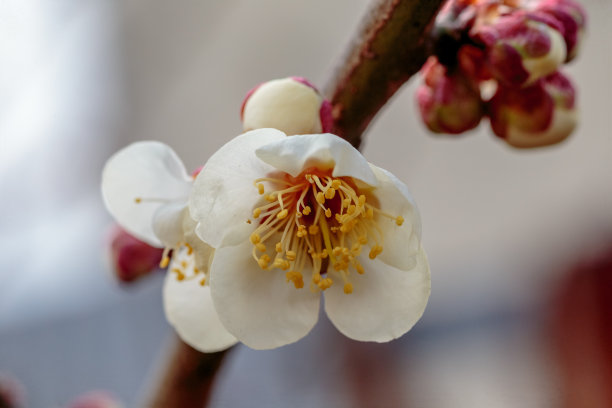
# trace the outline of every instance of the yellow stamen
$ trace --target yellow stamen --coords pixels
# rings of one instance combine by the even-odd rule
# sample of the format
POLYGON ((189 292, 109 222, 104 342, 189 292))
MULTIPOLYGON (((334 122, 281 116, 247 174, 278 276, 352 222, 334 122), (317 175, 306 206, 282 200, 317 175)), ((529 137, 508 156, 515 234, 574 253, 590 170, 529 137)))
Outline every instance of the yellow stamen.
POLYGON ((402 216, 398 216, 396 219, 396 223, 399 227, 400 226, 404 223, 404 218, 402 216))
POLYGON ((253 210, 253 218, 258 218, 261 214, 262 211, 261 208, 258 207, 253 210))
POLYGON ((286 209, 284 209, 276 215, 277 219, 282 219, 286 218, 288 214, 288 210, 286 209))
POLYGON ((351 294, 353 291, 353 287, 351 283, 346 283, 344 286, 344 293, 347 294, 351 294))

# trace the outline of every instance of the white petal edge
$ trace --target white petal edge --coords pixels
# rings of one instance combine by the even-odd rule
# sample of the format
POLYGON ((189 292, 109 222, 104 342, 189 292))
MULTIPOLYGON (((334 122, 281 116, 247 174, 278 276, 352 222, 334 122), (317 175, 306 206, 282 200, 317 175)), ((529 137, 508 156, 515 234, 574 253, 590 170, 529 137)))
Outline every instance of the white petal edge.
POLYGON ((383 252, 376 258, 393 267, 404 270, 408 270, 414 267, 415 257, 420 250, 421 230, 421 218, 416 204, 406 185, 391 173, 377 166, 370 164, 372 170, 379 182, 379 186, 372 190, 372 194, 378 199, 381 210, 393 216, 402 216, 405 222, 399 227, 393 219, 378 215, 376 220, 384 235, 383 252))
POLYGON ((183 221, 188 211, 186 202, 177 202, 175 203, 167 204, 160 206, 153 216, 153 229, 156 236, 162 243, 166 247, 174 247, 184 241, 183 225, 183 221))
POLYGON ((404 271, 391 267, 381 262, 364 257, 360 261, 366 270, 363 275, 352 274, 350 278, 353 288, 353 294, 344 294, 342 285, 333 285, 324 292, 325 310, 329 318, 338 330, 349 338, 360 341, 386 342, 397 338, 409 331, 421 317, 427 304, 430 293, 430 275, 429 266, 425 252, 421 249, 417 257, 417 264, 411 271, 404 271))
POLYGON ((178 201, 187 202, 193 179, 188 175, 182 162, 173 150, 163 143, 151 141, 145 141, 132 144, 114 154, 107 162, 102 173, 102 192, 105 204, 108 210, 122 227, 139 239, 151 245, 159 247, 161 243, 153 231, 153 217, 159 207, 169 202, 178 201), (134 202, 137 197, 145 199, 140 203, 134 202), (147 198, 156 200, 147 201, 147 198))
POLYGON ((255 150, 261 146, 287 137, 284 133, 275 129, 258 129, 238 136, 227 143, 212 155, 195 181, 189 202, 189 206, 192 218, 199 223, 195 231, 203 241, 216 248, 228 245, 235 245, 246 239, 252 231, 255 226, 247 224, 246 220, 252 217, 252 210, 261 197, 253 184, 254 180, 265 176, 275 169, 258 159, 255 155, 255 150))
POLYGON ((333 169, 332 174, 335 177, 349 176, 362 181, 371 186, 375 186, 379 183, 371 170, 367 161, 362 154, 345 140, 332 134, 315 134, 311 135, 297 135, 268 144, 257 149, 256 154, 261 160, 276 168, 293 176, 298 176, 305 168, 316 167, 322 170, 333 169))
MULTIPOLYGON (((214 352, 226 349, 237 342, 236 338, 230 334, 220 322, 211 297, 210 286, 201 286, 198 279, 178 281, 175 274, 168 272, 165 281, 163 291, 164 309, 168 322, 174 327, 181 339, 191 346, 202 352, 214 352)), ((194 258, 186 255, 186 250, 182 250, 179 256, 174 256, 169 271, 181 261, 188 260, 190 266, 194 258)))
MULTIPOLYGON (((251 256, 252 244, 248 241, 240 245, 217 249, 211 267, 211 293, 221 321, 228 331, 245 344, 254 349, 271 349, 295 342, 305 336, 315 324, 318 318, 320 294, 311 292, 307 286, 297 290, 291 282, 286 282, 285 272, 278 270, 261 270, 251 256)), ((308 281, 305 275, 304 282, 308 281)))

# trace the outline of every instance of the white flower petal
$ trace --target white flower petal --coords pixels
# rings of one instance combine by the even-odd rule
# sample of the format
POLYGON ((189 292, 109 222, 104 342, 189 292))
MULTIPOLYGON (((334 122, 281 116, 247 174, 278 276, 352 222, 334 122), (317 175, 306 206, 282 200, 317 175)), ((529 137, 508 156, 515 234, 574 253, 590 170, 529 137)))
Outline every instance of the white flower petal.
POLYGON ((402 216, 404 220, 403 224, 399 227, 393 219, 378 215, 376 220, 384 235, 383 252, 376 258, 394 267, 403 270, 409 270, 414 266, 416 254, 420 251, 421 227, 420 215, 415 202, 405 184, 398 179, 391 173, 370 163, 371 168, 380 184, 372 193, 378 200, 382 211, 394 216, 402 216))
POLYGON ((428 261, 425 253, 422 249, 417 257, 417 264, 411 271, 404 271, 394 268, 376 260, 371 260, 365 256, 360 260, 365 270, 363 275, 351 274, 350 279, 353 286, 353 293, 347 295, 343 291, 343 284, 335 284, 324 292, 326 313, 338 330, 348 337, 360 341, 386 342, 401 336, 413 327, 422 315, 430 294, 430 277, 428 261))
POLYGON ((134 236, 154 246, 161 246, 160 240, 155 235, 153 229, 153 216, 160 206, 173 201, 187 201, 192 183, 192 179, 187 173, 183 164, 174 151, 166 145, 158 142, 147 141, 134 143, 114 154, 107 162, 103 171, 102 180, 102 193, 107 208, 119 224, 134 236), (136 203, 135 198, 142 198, 142 203, 136 203))
POLYGON ((259 147, 273 141, 286 138, 283 132, 273 129, 258 129, 243 134, 231 140, 212 155, 195 181, 189 203, 192 218, 198 222, 196 232, 203 241, 216 248, 227 245, 235 245, 245 240, 253 230, 253 226, 245 222, 251 217, 254 205, 261 197, 253 184, 254 180, 263 176, 275 169, 258 159, 255 155, 255 150, 259 147))
MULTIPOLYGON (((165 281, 163 292, 164 308, 167 319, 184 341, 193 347, 203 352, 214 352, 226 349, 238 341, 230 334, 220 322, 211 297, 210 286, 201 286, 198 279, 178 281, 175 274, 168 272, 165 281)), ((175 255, 168 271, 186 259, 193 263, 193 257, 186 256, 186 250, 182 250, 179 256, 175 255)))
POLYGON ((153 229, 155 234, 165 247, 174 247, 181 243, 184 239, 183 228, 183 220, 188 210, 186 202, 174 202, 176 203, 167 204, 160 206, 153 216, 153 229))
POLYGON ((322 170, 333 168, 332 176, 336 177, 349 176, 362 181, 371 186, 376 186, 378 183, 365 158, 355 148, 342 138, 331 134, 316 134, 312 135, 301 135, 293 136, 268 144, 257 149, 256 154, 261 160, 280 170, 296 177, 305 169, 309 167, 316 167, 322 170))
POLYGON ((248 241, 240 245, 217 249, 211 267, 211 290, 216 309, 219 311, 219 318, 226 328, 242 342, 253 349, 269 349, 295 342, 306 335, 318 320, 319 294, 311 292, 307 287, 296 289, 292 283, 286 282, 285 273, 277 269, 271 270, 261 270, 251 256, 252 244, 248 241))

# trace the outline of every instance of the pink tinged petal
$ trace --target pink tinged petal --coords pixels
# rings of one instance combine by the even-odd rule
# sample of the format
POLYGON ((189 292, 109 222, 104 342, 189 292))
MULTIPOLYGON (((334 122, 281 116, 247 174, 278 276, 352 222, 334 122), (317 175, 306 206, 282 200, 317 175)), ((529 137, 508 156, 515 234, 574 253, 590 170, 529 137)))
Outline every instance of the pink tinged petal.
POLYGON ((227 330, 248 346, 255 349, 269 349, 295 342, 305 336, 312 329, 318 318, 320 295, 312 292, 306 287, 297 290, 292 283, 286 281, 285 273, 278 270, 262 270, 251 256, 252 244, 248 241, 234 247, 227 247, 216 250, 211 269, 211 290, 213 299, 221 321, 227 330))
POLYGON ((263 128, 273 128, 281 130, 288 135, 318 133, 322 131, 322 126, 319 113, 323 99, 316 89, 309 84, 305 84, 302 79, 297 80, 292 77, 270 81, 260 85, 256 90, 249 95, 244 104, 242 115, 243 127, 244 131, 263 128))
POLYGON ((420 251, 421 229, 421 221, 419 212, 415 202, 405 184, 389 172, 370 163, 372 170, 379 181, 379 186, 371 192, 378 200, 382 211, 395 216, 402 216, 404 221, 399 227, 395 220, 378 215, 376 221, 383 233, 384 243, 382 252, 377 259, 397 269, 406 270, 412 269, 415 265, 417 255, 420 251))
POLYGON ((159 267, 162 256, 162 249, 151 246, 139 240, 131 235, 119 226, 115 226, 110 236, 111 254, 115 273, 119 281, 126 283, 132 282, 148 274, 159 267))
POLYGON ((106 207, 120 225, 136 237, 154 246, 162 246, 161 242, 154 233, 153 226, 153 217, 157 210, 162 206, 170 202, 180 201, 187 202, 192 183, 192 179, 187 173, 183 164, 174 151, 166 145, 158 142, 147 141, 134 143, 114 154, 107 162, 103 171, 102 180, 102 193, 106 207), (143 199, 139 204, 136 199, 143 199))
POLYGON ((174 327, 181 339, 198 350, 204 352, 214 352, 226 349, 236 343, 237 341, 225 328, 220 322, 211 297, 210 286, 200 284, 202 273, 191 279, 177 280, 176 274, 172 273, 172 269, 178 266, 180 262, 188 262, 189 267, 193 267, 193 257, 189 257, 186 250, 182 250, 179 254, 174 256, 165 280, 163 292, 164 308, 167 320, 174 327))
POLYGON ((371 260, 366 256, 362 256, 360 260, 366 272, 362 275, 355 274, 350 276, 354 292, 348 295, 344 293, 342 285, 333 285, 324 292, 326 313, 338 330, 348 337, 360 341, 386 342, 400 337, 413 327, 423 314, 430 294, 430 275, 429 266, 425 252, 421 249, 417 257, 416 267, 408 271, 399 270, 376 260, 371 260))
POLYGON ((443 133, 458 134, 474 128, 478 125, 484 113, 484 108, 477 82, 465 76, 460 72, 449 74, 444 66, 438 62, 434 56, 430 58, 422 71, 426 82, 417 89, 417 99, 422 119, 430 130, 437 133, 443 133))
POLYGON ((187 203, 185 202, 172 203, 160 206, 153 216, 153 228, 156 235, 165 247, 176 247, 184 241, 183 226, 183 218, 188 215, 187 203))
POLYGON ((580 43, 586 27, 587 19, 585 11, 581 5, 571 0, 544 0, 536 4, 536 10, 543 13, 547 14, 559 22, 562 27, 563 36, 566 44, 567 52, 567 57, 565 62, 571 61, 577 54, 580 43))
POLYGON ((480 27, 478 31, 474 33, 476 40, 484 44, 487 50, 487 56, 489 68, 493 76, 502 83, 508 85, 520 86, 533 83, 540 78, 554 72, 566 58, 566 49, 562 34, 563 28, 558 21, 545 13, 517 11, 511 14, 500 17, 493 24, 480 27))
POLYGON ((361 181, 371 186, 375 186, 379 183, 371 170, 368 163, 359 151, 342 138, 331 134, 315 134, 311 135, 301 135, 279 140, 258 148, 255 155, 264 162, 277 169, 296 177, 304 170, 311 167, 315 167, 321 170, 333 169, 332 176, 337 177, 347 176, 361 181))
POLYGON ((490 112, 491 125, 495 133, 512 146, 522 148, 540 147, 560 142, 569 136, 576 126, 578 117, 575 105, 575 91, 570 81, 564 76, 558 72, 539 81, 535 85, 521 89, 500 87, 495 96, 491 99, 490 112))
POLYGON ((222 147, 209 159, 204 168, 195 181, 189 203, 191 216, 198 224, 195 231, 203 241, 216 248, 225 245, 235 245, 247 239, 253 229, 253 225, 247 224, 246 220, 252 217, 252 210, 261 197, 253 184, 255 179, 265 176, 275 169, 255 156, 255 150, 260 147, 271 142, 285 139, 286 135, 282 132, 274 129, 258 129, 241 135, 233 139, 222 147))

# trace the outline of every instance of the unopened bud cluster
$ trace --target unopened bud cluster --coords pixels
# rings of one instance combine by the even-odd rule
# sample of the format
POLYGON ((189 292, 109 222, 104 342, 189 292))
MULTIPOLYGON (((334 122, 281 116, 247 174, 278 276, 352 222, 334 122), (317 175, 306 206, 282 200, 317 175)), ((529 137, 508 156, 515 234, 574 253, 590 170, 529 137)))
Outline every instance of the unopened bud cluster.
POLYGON ((574 88, 569 79, 559 72, 559 67, 575 58, 586 23, 586 16, 582 7, 573 0, 545 0, 535 1, 507 0, 449 0, 437 17, 433 31, 433 54, 422 68, 423 83, 417 91, 417 99, 423 120, 429 129, 437 133, 458 134, 475 128, 484 116, 488 116, 494 133, 511 145, 517 147, 535 147, 553 144, 563 140, 574 130, 577 120, 574 88))

